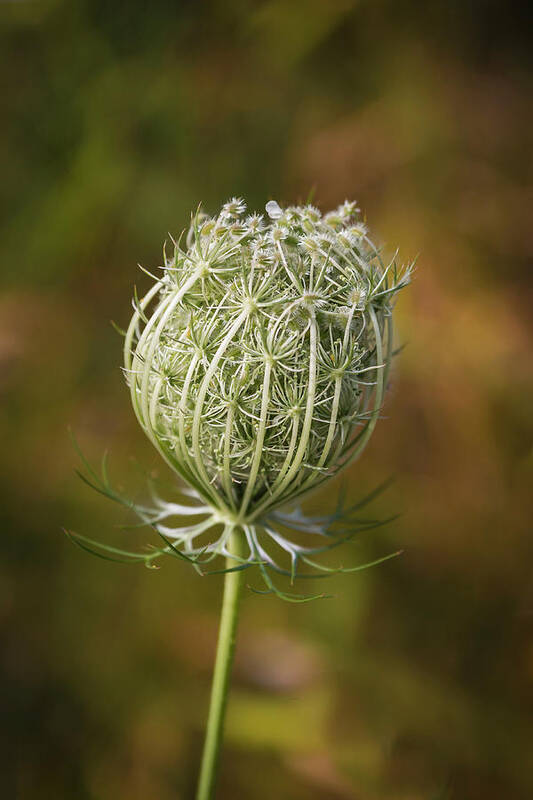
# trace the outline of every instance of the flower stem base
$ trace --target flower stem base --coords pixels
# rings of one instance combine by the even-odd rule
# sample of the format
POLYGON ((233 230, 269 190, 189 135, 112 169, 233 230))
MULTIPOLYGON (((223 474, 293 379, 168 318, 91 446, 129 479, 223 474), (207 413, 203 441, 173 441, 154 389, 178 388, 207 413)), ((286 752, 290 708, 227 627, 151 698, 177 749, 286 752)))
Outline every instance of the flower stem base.
MULTIPOLYGON (((238 616, 243 579, 243 570, 225 573, 223 600, 211 694, 207 726, 196 800, 212 800, 214 793, 230 679, 235 647, 238 616)), ((226 563, 228 569, 233 569, 240 564, 232 557, 243 558, 244 536, 242 531, 236 528, 231 533, 229 548, 232 556, 228 556, 226 563)))

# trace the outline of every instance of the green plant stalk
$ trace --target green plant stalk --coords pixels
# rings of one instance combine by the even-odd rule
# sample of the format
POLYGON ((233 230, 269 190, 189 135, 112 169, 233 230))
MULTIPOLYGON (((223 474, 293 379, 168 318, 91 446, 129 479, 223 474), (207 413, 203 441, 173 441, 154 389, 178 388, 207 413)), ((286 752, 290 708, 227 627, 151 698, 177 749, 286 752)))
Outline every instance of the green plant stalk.
MULTIPOLYGON (((213 798, 223 731, 230 679, 235 647, 239 608, 243 579, 243 569, 225 573, 223 600, 208 718, 196 800, 209 800, 213 798)), ((244 533, 235 527, 230 535, 228 550, 233 554, 227 557, 226 565, 229 570, 239 565, 238 559, 243 558, 244 533)))

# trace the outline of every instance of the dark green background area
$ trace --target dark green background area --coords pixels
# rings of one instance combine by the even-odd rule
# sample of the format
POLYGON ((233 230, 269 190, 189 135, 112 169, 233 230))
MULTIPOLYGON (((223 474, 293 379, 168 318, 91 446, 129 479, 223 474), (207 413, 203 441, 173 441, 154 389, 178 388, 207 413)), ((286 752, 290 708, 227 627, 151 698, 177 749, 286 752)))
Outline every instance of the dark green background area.
MULTIPOLYGON (((332 0, 125 3, 1 1, 0 252, 1 534, 0 591, 3 796, 20 800, 189 800, 199 763, 222 580, 200 576, 171 559, 157 571, 102 562, 79 551, 60 533, 63 525, 94 538, 138 546, 153 540, 149 532, 120 530, 127 516, 88 489, 73 475, 77 462, 66 431, 71 425, 88 457, 96 461, 108 448, 112 478, 138 498, 145 497, 143 470, 172 480, 136 425, 120 370, 122 341, 109 323, 127 324, 134 282, 142 293, 150 281, 135 265, 156 269, 167 234, 178 235, 199 203, 212 212, 232 195, 242 195, 254 211, 271 199, 293 204, 315 189, 315 201, 324 211, 350 197, 358 200, 376 237, 405 262, 418 255, 416 278, 397 306, 398 338, 407 345, 395 364, 384 416, 364 456, 344 477, 354 499, 392 474, 396 481, 371 509, 376 515, 402 514, 397 521, 346 546, 331 563, 351 566, 402 548, 404 555, 365 573, 328 578, 331 599, 296 607, 246 591, 221 775, 219 798, 301 800, 520 800, 533 796, 533 721, 532 417, 531 256, 533 252, 530 69, 526 19, 513 4, 332 0)), ((331 509, 339 485, 331 485, 311 506, 331 509)))

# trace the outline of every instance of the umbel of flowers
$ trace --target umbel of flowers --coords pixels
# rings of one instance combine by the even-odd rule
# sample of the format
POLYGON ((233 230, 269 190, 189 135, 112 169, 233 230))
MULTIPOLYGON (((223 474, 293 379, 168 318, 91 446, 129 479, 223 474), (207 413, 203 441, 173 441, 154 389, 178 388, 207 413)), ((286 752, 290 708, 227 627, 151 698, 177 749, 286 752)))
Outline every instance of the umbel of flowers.
POLYGON ((278 510, 323 483, 361 453, 372 432, 381 410, 392 351, 392 311, 396 293, 409 281, 409 269, 399 270, 395 258, 385 265, 354 202, 347 202, 325 215, 311 205, 282 208, 274 201, 267 203, 265 215, 247 214, 243 200, 231 199, 216 216, 196 213, 184 243, 173 241, 170 253, 165 249, 161 274, 143 299, 134 303, 134 313, 125 338, 124 360, 133 407, 141 426, 167 463, 189 486, 195 499, 193 506, 159 503, 156 517, 160 533, 185 556, 204 561, 219 555, 229 556, 228 543, 236 526, 245 533, 246 545, 240 560, 281 569, 270 550, 273 542, 290 556, 292 575, 298 562, 328 547, 306 547, 291 541, 277 529, 281 526, 331 536, 330 525, 338 517, 305 520, 299 511, 284 513, 278 510), (183 528, 163 525, 166 517, 191 513, 205 518, 183 528))

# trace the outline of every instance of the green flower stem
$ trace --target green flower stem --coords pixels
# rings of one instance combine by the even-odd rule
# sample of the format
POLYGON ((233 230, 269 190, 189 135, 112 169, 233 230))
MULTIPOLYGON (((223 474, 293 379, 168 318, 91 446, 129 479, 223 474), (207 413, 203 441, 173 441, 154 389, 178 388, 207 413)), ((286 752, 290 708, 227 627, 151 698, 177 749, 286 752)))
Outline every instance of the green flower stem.
MULTIPOLYGON (((234 654, 240 597, 243 580, 243 570, 225 573, 223 602, 218 639, 206 734, 196 800, 211 800, 214 796, 214 790, 227 701, 230 677, 234 654)), ((230 535, 229 550, 234 557, 228 557, 225 564, 229 570, 237 565, 234 556, 238 559, 244 558, 244 533, 235 527, 230 535)))

